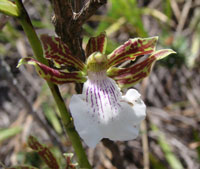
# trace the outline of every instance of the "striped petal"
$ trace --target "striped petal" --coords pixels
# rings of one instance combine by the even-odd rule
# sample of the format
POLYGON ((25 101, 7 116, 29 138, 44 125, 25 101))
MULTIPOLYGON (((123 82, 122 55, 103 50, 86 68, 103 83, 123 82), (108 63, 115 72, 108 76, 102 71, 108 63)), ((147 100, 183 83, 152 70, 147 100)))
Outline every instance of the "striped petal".
POLYGON ((67 45, 62 42, 60 38, 46 35, 46 34, 42 35, 41 34, 41 39, 44 49, 45 53, 45 57, 52 60, 59 65, 65 65, 74 67, 78 69, 79 70, 84 70, 84 64, 80 59, 73 56, 72 55, 70 50, 67 45))
POLYGON ((135 84, 142 80, 144 78, 148 76, 151 70, 151 68, 153 64, 156 60, 159 60, 169 55, 170 54, 175 53, 177 53, 170 49, 162 49, 164 50, 159 50, 155 52, 151 55, 145 60, 137 64, 127 68, 119 68, 113 67, 115 68, 111 68, 107 71, 107 75, 115 80, 118 84, 120 88, 126 87, 124 88, 130 87, 135 84))
POLYGON ((56 84, 61 84, 73 82, 82 83, 86 81, 86 79, 83 74, 84 74, 83 72, 79 71, 75 71, 70 73, 66 72, 62 72, 62 71, 51 68, 37 61, 32 58, 27 57, 20 59, 20 60, 17 67, 18 67, 23 64, 29 64, 34 65, 38 74, 43 78, 48 81, 50 81, 56 84))
POLYGON ((139 38, 131 39, 126 42, 122 45, 116 49, 110 54, 109 53, 108 58, 109 62, 108 63, 109 67, 114 66, 121 63, 122 62, 129 60, 135 60, 137 56, 148 54, 150 54, 154 52, 155 50, 156 43, 158 39, 158 37, 152 37, 150 38, 139 38))
POLYGON ((105 53, 107 42, 106 34, 105 33, 101 33, 99 36, 95 37, 91 37, 88 42, 86 48, 86 57, 90 56, 91 54, 95 52, 99 52, 103 54, 105 54, 105 53))

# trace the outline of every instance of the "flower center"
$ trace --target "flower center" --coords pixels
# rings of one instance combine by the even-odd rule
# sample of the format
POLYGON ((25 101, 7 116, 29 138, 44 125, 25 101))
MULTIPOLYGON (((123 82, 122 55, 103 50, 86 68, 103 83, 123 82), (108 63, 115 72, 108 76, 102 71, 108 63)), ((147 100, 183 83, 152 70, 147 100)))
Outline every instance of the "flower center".
POLYGON ((85 97, 88 107, 89 105, 89 109, 88 113, 90 113, 92 117, 96 117, 93 119, 98 119, 98 122, 102 123, 106 123, 111 120, 118 115, 119 110, 120 106, 119 101, 121 97, 121 93, 114 80, 113 80, 106 76, 106 72, 104 69, 103 71, 97 72, 93 72, 89 71, 88 74, 88 80, 85 82, 83 92, 86 98, 85 97))
POLYGON ((107 56, 99 52, 95 52, 93 53, 88 57, 87 61, 86 65, 87 63, 87 70, 90 71, 95 72, 99 72, 103 70, 107 69, 107 56))

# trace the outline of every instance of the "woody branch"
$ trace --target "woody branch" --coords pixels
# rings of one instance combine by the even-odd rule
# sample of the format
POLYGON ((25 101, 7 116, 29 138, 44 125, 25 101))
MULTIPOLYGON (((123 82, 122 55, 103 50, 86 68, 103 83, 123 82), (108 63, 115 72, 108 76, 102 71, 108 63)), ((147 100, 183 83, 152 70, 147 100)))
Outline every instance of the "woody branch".
POLYGON ((75 0, 73 5, 80 8, 80 10, 77 10, 77 7, 74 11, 72 4, 70 0, 51 0, 51 1, 55 14, 54 22, 55 26, 56 33, 61 37, 62 41, 68 45, 72 52, 74 56, 78 57, 83 60, 84 60, 84 53, 82 49, 82 25, 96 12, 98 8, 105 4, 106 4, 107 0, 91 0, 87 1, 82 7, 82 1, 80 0, 75 0))

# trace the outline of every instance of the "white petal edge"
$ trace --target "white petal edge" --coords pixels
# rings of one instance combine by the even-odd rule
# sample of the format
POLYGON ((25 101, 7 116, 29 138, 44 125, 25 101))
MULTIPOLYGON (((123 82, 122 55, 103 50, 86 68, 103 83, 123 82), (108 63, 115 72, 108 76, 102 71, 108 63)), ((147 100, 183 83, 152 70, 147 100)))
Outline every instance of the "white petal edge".
POLYGON ((142 123, 140 122, 145 119, 146 115, 146 106, 141 98, 141 96, 139 92, 137 90, 133 89, 129 89, 126 94, 125 96, 122 96, 122 100, 126 101, 121 104, 129 104, 129 106, 123 106, 127 109, 123 111, 125 111, 126 112, 128 119, 125 120, 130 121, 128 120, 132 121, 135 125, 142 123), (131 112, 134 111, 134 113, 131 112))
POLYGON ((78 94, 80 95, 73 95, 71 99, 69 107, 73 118, 75 127, 80 136, 89 147, 94 148, 98 142, 102 139, 100 132, 99 132, 97 124, 96 124, 88 113, 89 108, 88 108, 87 104, 84 99, 84 95, 78 94))

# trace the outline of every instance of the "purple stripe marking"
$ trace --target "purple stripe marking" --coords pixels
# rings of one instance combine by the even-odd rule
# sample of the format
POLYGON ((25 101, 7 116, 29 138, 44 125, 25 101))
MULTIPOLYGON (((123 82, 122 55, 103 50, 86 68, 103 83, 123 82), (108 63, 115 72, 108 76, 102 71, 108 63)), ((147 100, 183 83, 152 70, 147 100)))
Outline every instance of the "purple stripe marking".
POLYGON ((103 92, 104 98, 105 100, 106 97, 105 92, 103 88, 102 83, 100 83, 100 86, 103 92))
MULTIPOLYGON (((100 102, 101 108, 103 115, 103 119, 104 117, 104 112, 102 104, 101 95, 100 97, 101 85, 99 89, 99 86, 98 89, 97 93, 98 91, 98 95, 100 102)), ((98 81, 97 82, 98 84, 98 81)))
POLYGON ((111 91, 113 94, 115 100, 117 103, 117 97, 116 99, 115 93, 111 85, 110 87, 111 91))
POLYGON ((103 83, 105 87, 105 89, 108 99, 111 109, 112 110, 111 102, 110 99, 110 95, 108 94, 107 87, 105 83, 105 80, 103 80, 103 83))
POLYGON ((96 83, 94 86, 94 93, 96 101, 97 108, 98 114, 99 116, 99 107, 96 93, 96 83))
POLYGON ((93 100, 92 87, 90 89, 91 103, 92 105, 91 104, 92 109, 94 105, 93 100))
MULTIPOLYGON (((120 107, 122 106, 118 103, 117 98, 118 96, 119 98, 119 92, 117 92, 117 96, 115 95, 116 93, 114 95, 116 101, 118 106, 120 107)), ((113 85, 110 81, 111 87, 112 92, 114 92, 114 90, 117 90, 115 86, 113 86, 113 85)))
POLYGON ((116 103, 115 99, 113 99, 114 93, 112 93, 111 89, 110 91, 111 87, 110 86, 109 90, 112 96, 113 105, 116 113, 117 109, 116 105, 117 101, 116 103))
POLYGON ((86 94, 86 102, 88 102, 88 97, 89 87, 87 87, 86 94))

